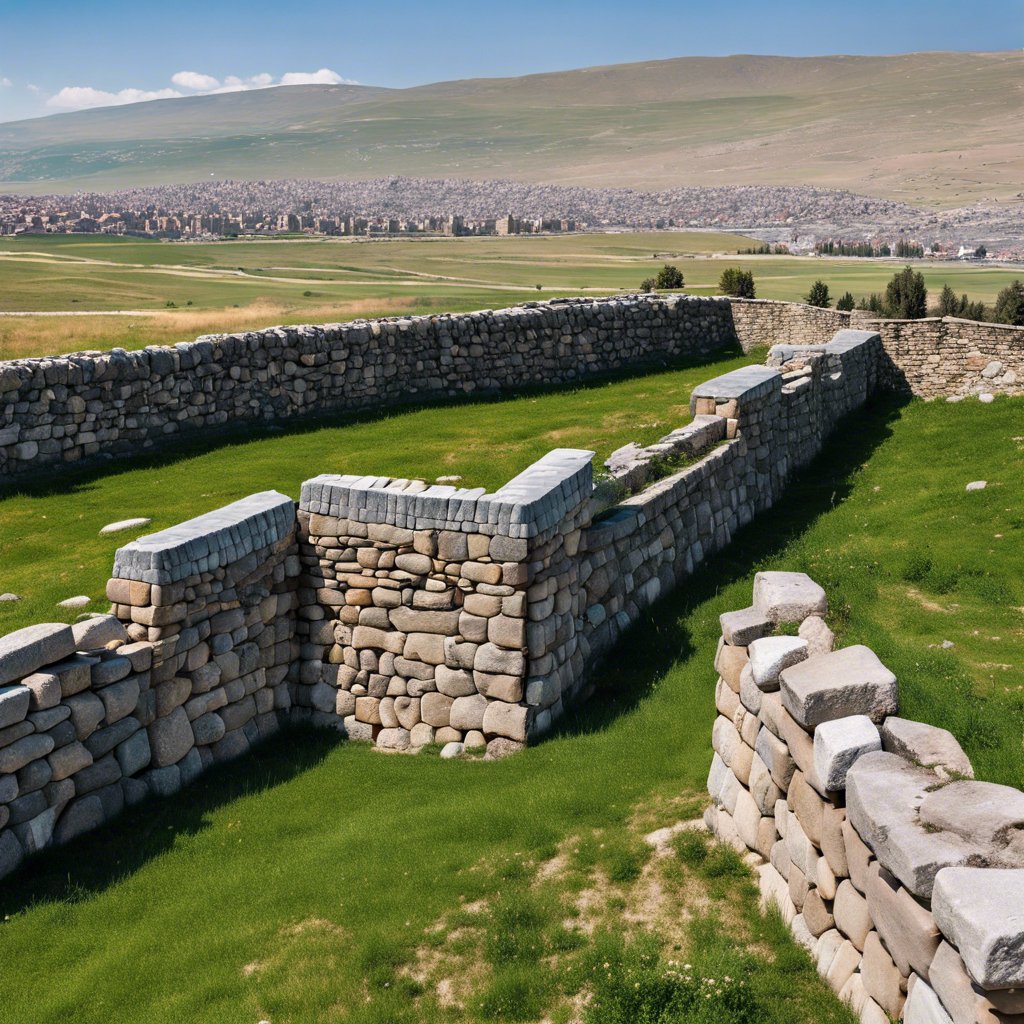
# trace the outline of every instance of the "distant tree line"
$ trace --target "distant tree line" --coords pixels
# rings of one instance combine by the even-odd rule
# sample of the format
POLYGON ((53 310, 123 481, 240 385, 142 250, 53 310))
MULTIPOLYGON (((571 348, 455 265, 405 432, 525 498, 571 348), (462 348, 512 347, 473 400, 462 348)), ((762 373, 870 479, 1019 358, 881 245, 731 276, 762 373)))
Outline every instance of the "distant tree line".
MULTIPOLYGON (((864 310, 882 318, 897 319, 920 319, 930 316, 949 316, 978 321, 1024 326, 1024 282, 1017 280, 1000 291, 993 306, 988 308, 982 301, 971 301, 966 293, 958 296, 948 284, 944 285, 936 306, 929 310, 928 293, 923 274, 908 266, 894 274, 883 293, 872 293, 857 300, 849 289, 836 300, 835 307, 839 311, 864 310)), ((718 289, 720 294, 732 297, 753 299, 757 296, 753 272, 730 266, 721 273, 718 289)), ((646 278, 641 285, 641 291, 678 290, 684 287, 683 275, 676 266, 666 264, 654 278, 646 278)), ((827 282, 817 279, 803 300, 806 304, 820 308, 831 308, 832 296, 827 282)))

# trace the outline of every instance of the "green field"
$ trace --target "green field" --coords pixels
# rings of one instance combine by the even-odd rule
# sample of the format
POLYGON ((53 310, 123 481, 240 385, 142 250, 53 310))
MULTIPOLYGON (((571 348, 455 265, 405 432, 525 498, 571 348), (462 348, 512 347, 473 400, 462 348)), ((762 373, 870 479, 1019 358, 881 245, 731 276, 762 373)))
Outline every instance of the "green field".
MULTIPOLYGON (((746 979, 737 1008, 711 1007, 694 1021, 849 1022, 777 921, 760 919, 740 862, 683 835, 659 858, 640 837, 698 814, 709 759, 718 614, 749 604, 753 572, 766 568, 806 571, 825 586, 841 643, 869 643, 900 678, 902 714, 951 728, 973 760, 979 778, 1024 784, 1024 680, 1020 658, 1024 600, 1024 460, 1019 399, 998 398, 992 405, 881 401, 854 415, 773 512, 764 515, 630 631, 598 673, 599 693, 547 741, 505 762, 469 764, 387 755, 303 733, 288 734, 228 769, 214 772, 179 797, 141 807, 110 827, 33 862, 0 892, 0 974, 6 1019, 24 1024, 74 1018, 77 1022, 373 1022, 546 1020, 625 1024, 653 1011, 670 960, 688 962, 702 976, 746 979), (608 1011, 587 1017, 580 994, 590 990, 608 1011), (965 493, 973 479, 987 479, 985 491, 965 493)), ((14 563, 18 584, 53 597, 59 589, 38 568, 55 564, 73 591, 107 567, 112 544, 95 539, 104 516, 154 513, 161 526, 260 486, 293 491, 303 475, 328 470, 409 474, 453 472, 491 486, 555 442, 606 449, 651 422, 676 423, 692 381, 729 368, 721 363, 572 391, 461 408, 406 412, 378 421, 248 443, 143 468, 118 469, 52 492, 10 496, 0 503, 4 573, 14 563)))
MULTIPOLYGON (((736 256, 751 241, 736 235, 696 232, 665 232, 527 237, 396 240, 295 239, 181 243, 99 237, 39 236, 0 239, 0 313, 17 311, 86 313, 130 311, 130 315, 0 317, 0 359, 59 353, 89 348, 136 347, 190 340, 200 334, 254 329, 280 323, 328 322, 367 316, 499 308, 530 299, 634 291, 667 260, 681 267, 689 293, 714 295, 723 268, 734 265, 754 272, 759 298, 803 300, 815 278, 825 279, 835 299, 848 290, 858 297, 883 290, 900 261, 736 256)), ((920 264, 934 301, 944 283, 988 304, 1020 271, 955 264, 920 264)))

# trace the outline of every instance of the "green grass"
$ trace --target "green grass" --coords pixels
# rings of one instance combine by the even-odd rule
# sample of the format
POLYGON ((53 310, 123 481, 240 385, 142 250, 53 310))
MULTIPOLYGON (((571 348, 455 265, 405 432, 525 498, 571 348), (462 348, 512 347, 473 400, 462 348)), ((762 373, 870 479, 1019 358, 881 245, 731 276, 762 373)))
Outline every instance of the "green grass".
MULTIPOLYGON (((1022 558, 1020 400, 998 399, 993 405, 881 401, 843 424, 820 459, 793 483, 782 503, 743 531, 731 546, 645 615, 597 671, 598 693, 542 744, 500 763, 455 763, 432 757, 387 756, 322 735, 286 734, 239 763, 207 775, 184 795, 140 807, 112 826, 32 862, 0 891, 0 974, 6 1018, 24 1024, 74 1017, 75 1021, 371 1022, 513 1020, 516 1006, 549 1007, 560 1022, 608 930, 619 932, 618 960, 628 968, 638 936, 627 915, 651 870, 666 870, 666 898, 682 900, 697 887, 712 903, 684 927, 682 910, 652 924, 658 969, 678 952, 703 970, 748 977, 760 1020, 848 1021, 777 919, 753 916, 753 893, 734 856, 678 840, 671 864, 653 864, 637 843, 640 833, 696 814, 709 761, 718 614, 748 604, 753 573, 766 568, 807 571, 826 587, 839 642, 870 644, 899 677, 903 714, 949 727, 972 757, 979 777, 1019 786, 1024 782, 1024 693, 1021 670, 1022 558), (565 923, 580 919, 581 896, 594 889, 602 896, 592 941, 565 923), (445 1009, 434 983, 447 976, 466 993, 465 1010, 445 1009), (543 882, 537 867, 559 854, 567 860, 561 872, 543 882), (966 495, 964 484, 987 478, 987 490, 966 495)), ((414 464, 416 449, 460 411, 436 410, 401 415, 381 424, 375 468, 414 464)), ((195 491, 196 463, 182 463, 170 494, 195 491)), ((266 464, 235 458, 234 472, 266 485, 266 464)), ((109 477, 151 479, 165 467, 109 477)))
POLYGON ((43 480, 21 494, 0 499, 0 591, 23 595, 24 601, 0 604, 0 633, 34 622, 58 620, 69 613, 55 605, 73 594, 88 594, 99 608, 116 549, 137 535, 173 525, 258 490, 275 489, 297 498, 302 481, 324 472, 374 474, 432 479, 445 475, 460 475, 464 485, 495 489, 555 446, 596 449, 598 466, 613 450, 630 441, 649 443, 690 420, 689 399, 692 389, 703 380, 760 359, 757 353, 728 355, 718 360, 614 382, 502 400, 404 412, 351 422, 310 424, 267 436, 248 437, 182 457, 166 455, 140 467, 138 462, 51 484, 43 480), (132 533, 100 536, 99 529, 113 520, 139 516, 152 518, 152 525, 132 533))

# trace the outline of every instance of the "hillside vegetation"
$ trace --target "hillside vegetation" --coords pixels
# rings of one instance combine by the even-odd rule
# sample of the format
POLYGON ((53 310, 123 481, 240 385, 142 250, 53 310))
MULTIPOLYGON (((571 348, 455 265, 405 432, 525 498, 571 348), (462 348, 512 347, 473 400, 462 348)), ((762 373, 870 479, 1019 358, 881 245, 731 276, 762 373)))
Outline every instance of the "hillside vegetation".
POLYGON ((250 179, 305 177, 364 178, 397 174, 657 188, 685 184, 811 184, 934 205, 957 206, 970 201, 1013 198, 1021 190, 1019 170, 1024 153, 1024 53, 927 53, 880 57, 840 56, 802 58, 758 56, 696 57, 574 70, 516 78, 455 81, 399 90, 351 86, 301 86, 205 97, 191 97, 61 115, 0 125, 0 183, 36 192, 229 178, 250 179))

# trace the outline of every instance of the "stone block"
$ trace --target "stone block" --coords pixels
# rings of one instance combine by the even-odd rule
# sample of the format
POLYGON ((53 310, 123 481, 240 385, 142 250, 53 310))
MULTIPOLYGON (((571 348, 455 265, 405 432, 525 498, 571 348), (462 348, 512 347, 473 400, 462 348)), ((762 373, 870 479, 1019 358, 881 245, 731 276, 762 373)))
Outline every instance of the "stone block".
POLYGON ((1014 788, 987 782, 964 780, 950 783, 927 793, 920 804, 919 815, 924 827, 954 833, 973 843, 988 846, 1005 861, 1001 866, 1018 866, 1024 868, 1024 792, 1014 788))
POLYGON ((489 701, 483 719, 482 730, 485 734, 503 737, 520 742, 525 742, 527 734, 529 709, 524 706, 497 701, 489 701))
POLYGON ((868 752, 881 749, 881 738, 875 724, 866 715, 855 715, 823 722, 816 727, 814 735, 814 764, 819 781, 829 792, 845 789, 847 772, 858 757, 868 752))
POLYGON ((753 641, 769 635, 773 629, 773 623, 767 618, 752 607, 724 613, 720 617, 721 628, 726 644, 739 647, 746 647, 753 641))
POLYGON ((908 994, 903 1013, 903 1024, 954 1024, 935 991, 922 979, 915 975, 910 978, 908 994))
POLYGON ((723 644, 719 649, 715 661, 715 669, 731 689, 738 694, 740 690, 740 676, 749 659, 746 647, 736 647, 723 644))
POLYGON ((865 941, 861 971, 865 991, 881 1008, 890 1018, 899 1019, 905 999, 901 986, 904 977, 883 945, 876 931, 871 931, 865 941))
POLYGON ((117 643, 127 643, 129 638, 123 623, 113 615, 94 615, 71 626, 76 650, 81 651, 91 651, 117 643))
POLYGON ((808 643, 808 657, 814 657, 832 652, 834 645, 835 636, 822 618, 816 615, 806 618, 800 625, 798 635, 808 643))
POLYGON ((872 923, 866 899, 856 890, 850 881, 844 879, 838 887, 833 906, 833 912, 836 926, 853 944, 862 953, 866 939, 872 928, 872 923))
MULTIPOLYGON (((43 667, 65 659, 75 652, 75 642, 71 627, 65 624, 38 624, 14 631, 0 638, 0 687, 31 674, 43 667)), ((0 712, 0 723, 4 720, 0 712)))
POLYGON ((938 771, 941 777, 947 778, 961 776, 974 777, 972 765, 953 735, 949 731, 922 723, 891 716, 884 721, 881 730, 883 749, 897 754, 921 765, 938 771))
POLYGON ((785 622, 800 622, 812 615, 823 616, 827 611, 827 600, 824 590, 805 573, 769 571, 756 573, 753 588, 753 609, 774 624, 785 622))
POLYGON ((4 747, 0 748, 0 774, 13 773, 34 761, 47 756, 54 748, 55 744, 53 738, 46 734, 29 734, 4 747))
MULTIPOLYGON (((30 711, 39 711, 54 708, 61 702, 62 694, 60 680, 55 674, 47 672, 39 672, 26 677, 21 684, 29 689, 31 695, 29 705, 30 711)), ((3 710, 2 700, 6 690, 0 690, 0 716, 3 710)), ((11 686, 10 690, 18 689, 11 686)))
POLYGON ((157 719, 148 727, 152 759, 152 764, 156 769, 172 765, 181 760, 194 745, 194 734, 186 713, 182 707, 178 707, 166 717, 157 719))
POLYGON ((436 728, 448 726, 451 724, 451 712, 455 699, 440 692, 429 692, 422 695, 420 699, 420 716, 423 722, 436 728))
POLYGON ((1024 988, 1024 868, 1008 869, 964 867, 944 867, 937 873, 932 898, 932 913, 942 934, 956 946, 973 980, 984 989, 1024 988))
POLYGON ((872 650, 862 645, 856 645, 804 661, 782 671, 780 678, 784 706, 796 721, 810 731, 823 722, 854 715, 865 715, 877 723, 896 711, 898 706, 896 678, 880 661, 872 650))
POLYGON ((984 863, 993 855, 991 849, 950 832, 927 831, 918 820, 919 807, 930 789, 935 785, 935 775, 927 769, 920 768, 891 753, 876 751, 861 756, 848 771, 846 795, 849 820, 880 862, 916 897, 930 899, 935 876, 942 868, 974 862, 980 857, 984 863))
POLYGON ((926 979, 941 937, 931 912, 915 899, 886 871, 875 861, 870 864, 867 874, 866 896, 871 917, 875 927, 902 975, 907 977, 913 971, 926 979))
POLYGON ((68 778, 77 772, 93 763, 93 755, 77 740, 51 752, 48 758, 52 773, 51 781, 60 781, 68 778))
POLYGON ((754 681, 760 690, 767 692, 779 690, 779 676, 783 670, 806 660, 808 652, 807 641, 797 637, 787 636, 771 636, 753 641, 748 648, 750 667, 754 681))

